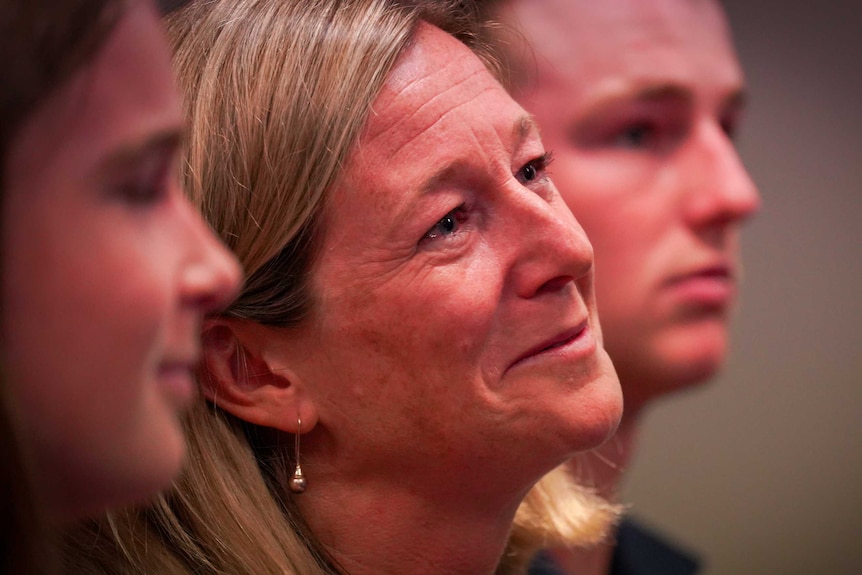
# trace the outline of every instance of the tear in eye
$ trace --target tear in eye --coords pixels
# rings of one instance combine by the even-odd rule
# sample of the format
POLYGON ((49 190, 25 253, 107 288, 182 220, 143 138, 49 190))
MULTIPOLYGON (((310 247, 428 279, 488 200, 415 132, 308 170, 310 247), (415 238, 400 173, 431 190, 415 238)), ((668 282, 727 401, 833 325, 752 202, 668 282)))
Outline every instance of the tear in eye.
POLYGON ((532 160, 523 166, 516 175, 516 179, 523 185, 533 182, 543 177, 548 166, 552 160, 552 156, 549 151, 541 156, 532 160))
POLYGON ((461 225, 466 218, 465 211, 465 206, 461 205, 450 212, 440 220, 427 232, 423 238, 424 241, 437 239, 438 238, 452 235, 460 229, 461 225))

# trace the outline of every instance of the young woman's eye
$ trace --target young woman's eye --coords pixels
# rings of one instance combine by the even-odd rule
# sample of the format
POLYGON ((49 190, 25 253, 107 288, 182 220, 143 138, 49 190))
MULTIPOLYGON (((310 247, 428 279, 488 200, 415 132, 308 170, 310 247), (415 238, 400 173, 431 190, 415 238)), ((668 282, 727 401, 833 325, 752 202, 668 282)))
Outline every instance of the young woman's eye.
POLYGON ((132 181, 122 185, 119 192, 123 200, 131 204, 136 205, 144 206, 156 203, 166 196, 169 183, 166 181, 132 181))
POLYGON ((516 178, 523 186, 545 177, 547 168, 550 164, 552 160, 552 154, 548 152, 530 161, 521 168, 516 174, 516 178))
POLYGON ((143 207, 156 204, 168 196, 174 174, 172 169, 174 157, 174 152, 167 150, 163 150, 142 159, 119 183, 116 188, 116 193, 120 200, 129 204, 143 207))
POLYGON ((463 223, 466 219, 466 205, 461 205, 448 213, 431 228, 423 237, 423 241, 427 241, 453 235, 458 231, 463 223))

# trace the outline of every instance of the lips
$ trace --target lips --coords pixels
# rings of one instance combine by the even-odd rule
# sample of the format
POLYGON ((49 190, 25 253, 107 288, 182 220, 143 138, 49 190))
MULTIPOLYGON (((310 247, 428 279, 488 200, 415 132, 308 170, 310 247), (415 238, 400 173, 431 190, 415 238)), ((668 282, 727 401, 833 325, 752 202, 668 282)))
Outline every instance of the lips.
POLYGON ((565 330, 547 339, 532 347, 516 359, 509 368, 514 367, 545 355, 549 356, 579 347, 585 347, 593 343, 590 335, 589 322, 585 319, 573 327, 565 330))
POLYGON ((195 390, 194 369, 194 362, 180 361, 165 361, 159 365, 158 372, 158 378, 162 388, 173 403, 178 407, 183 407, 193 398, 195 390))
POLYGON ((736 283, 732 266, 723 264, 717 264, 699 268, 692 271, 674 276, 668 281, 667 285, 675 295, 686 301, 702 305, 723 307, 731 302, 735 295, 736 283))

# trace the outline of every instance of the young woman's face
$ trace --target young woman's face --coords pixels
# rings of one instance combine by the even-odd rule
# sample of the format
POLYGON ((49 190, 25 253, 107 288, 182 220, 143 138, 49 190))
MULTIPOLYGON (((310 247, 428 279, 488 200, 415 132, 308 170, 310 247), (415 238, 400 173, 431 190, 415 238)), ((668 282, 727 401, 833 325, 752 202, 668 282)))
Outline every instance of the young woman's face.
POLYGON ((362 483, 368 474, 385 474, 421 489, 457 489, 462 497, 533 479, 577 450, 595 447, 614 431, 622 410, 619 383, 602 345, 592 288, 592 252, 589 242, 545 173, 546 155, 534 123, 463 44, 438 29, 425 24, 389 76, 330 205, 325 224, 326 235, 312 281, 319 305, 307 325, 290 331, 282 347, 293 372, 314 393, 320 422, 344 449, 338 469, 362 483))
POLYGON ((185 446, 177 415, 195 392, 191 371, 199 354, 199 326, 203 313, 228 301, 236 289, 240 275, 238 265, 205 226, 174 182, 174 169, 182 118, 172 83, 169 58, 156 13, 148 3, 138 2, 128 8, 95 58, 37 109, 14 141, 7 161, 2 246, 3 368, 23 425, 22 436, 32 456, 49 511, 61 519, 99 511, 103 506, 137 500, 167 485, 181 465, 185 446))

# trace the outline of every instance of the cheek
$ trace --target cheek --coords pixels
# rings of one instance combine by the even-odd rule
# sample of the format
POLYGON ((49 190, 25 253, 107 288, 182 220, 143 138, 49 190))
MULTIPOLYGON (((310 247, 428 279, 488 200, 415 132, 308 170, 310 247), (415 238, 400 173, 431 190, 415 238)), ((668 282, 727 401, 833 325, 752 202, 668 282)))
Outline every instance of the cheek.
POLYGON ((165 271, 159 269, 134 246, 124 245, 113 233, 111 238, 77 236, 77 241, 65 243, 59 239, 41 252, 47 257, 41 268, 21 269, 20 286, 29 291, 19 294, 21 308, 13 320, 16 333, 13 342, 23 356, 33 360, 25 369, 39 380, 65 382, 63 394, 88 394, 97 403, 130 403, 140 394, 144 378, 151 375, 155 351, 161 344, 163 328, 170 300, 163 281, 165 271))
POLYGON ((562 195, 589 238, 595 252, 595 280, 596 298, 603 328, 613 337, 614 330, 644 314, 650 314, 650 299, 666 270, 667 240, 673 229, 666 199, 650 190, 649 180, 630 181, 622 175, 604 178, 604 163, 579 156, 556 162, 561 165, 553 175, 562 195))
MULTIPOLYGON (((479 359, 489 336, 495 314, 496 298, 485 282, 475 276, 484 270, 463 273, 449 269, 424 276, 421 282, 397 285, 392 284, 358 298, 352 295, 329 308, 328 316, 338 319, 338 325, 332 324, 324 340, 339 342, 338 346, 354 365, 362 365, 367 374, 361 384, 363 388, 382 385, 404 387, 404 381, 416 382, 422 395, 457 386, 463 387, 465 379, 474 376, 479 367, 479 359)), ((351 290, 351 294, 361 293, 361 290, 351 290)))

